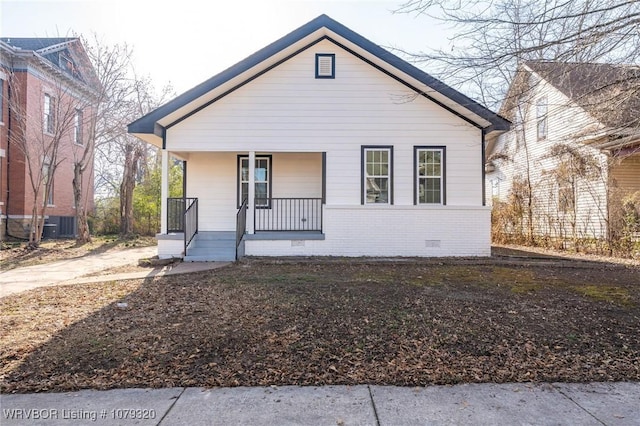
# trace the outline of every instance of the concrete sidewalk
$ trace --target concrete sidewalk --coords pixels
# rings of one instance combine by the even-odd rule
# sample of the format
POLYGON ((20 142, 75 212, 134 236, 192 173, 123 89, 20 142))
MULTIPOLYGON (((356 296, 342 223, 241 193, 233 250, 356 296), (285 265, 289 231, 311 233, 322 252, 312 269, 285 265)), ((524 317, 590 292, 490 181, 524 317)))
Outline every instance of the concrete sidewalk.
POLYGON ((544 384, 525 384, 471 384, 414 388, 361 385, 357 386, 222 388, 207 389, 197 388, 133 389, 101 391, 90 390, 68 393, 56 393, 1 395, 2 425, 66 425, 95 424, 124 425, 407 425, 640 425, 640 383, 544 384))
POLYGON ((218 268, 229 264, 229 262, 217 262, 183 263, 160 268, 150 268, 134 272, 95 276, 86 276, 112 268, 130 265, 137 265, 138 259, 153 257, 156 253, 157 247, 147 247, 124 249, 115 249, 102 253, 38 265, 18 268, 0 272, 0 297, 40 287, 49 286, 132 279, 150 278, 158 276, 180 274, 203 271, 218 268))

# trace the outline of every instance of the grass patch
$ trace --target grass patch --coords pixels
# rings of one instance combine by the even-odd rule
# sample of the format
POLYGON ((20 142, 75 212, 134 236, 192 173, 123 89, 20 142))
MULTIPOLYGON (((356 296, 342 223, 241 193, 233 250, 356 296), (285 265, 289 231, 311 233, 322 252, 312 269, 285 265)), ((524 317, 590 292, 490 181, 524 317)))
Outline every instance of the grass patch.
POLYGON ((581 286, 572 286, 571 289, 576 292, 597 301, 602 301, 622 306, 632 306, 633 303, 631 295, 627 289, 618 286, 604 285, 583 285, 581 286))

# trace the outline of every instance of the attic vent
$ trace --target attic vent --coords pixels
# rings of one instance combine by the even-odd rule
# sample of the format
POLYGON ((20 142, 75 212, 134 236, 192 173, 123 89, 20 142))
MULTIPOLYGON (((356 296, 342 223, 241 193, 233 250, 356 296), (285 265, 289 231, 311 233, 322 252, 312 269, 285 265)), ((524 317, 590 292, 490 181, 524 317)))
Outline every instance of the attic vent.
POLYGON ((316 71, 315 78, 327 78, 331 79, 335 78, 335 54, 316 54, 315 73, 316 71))

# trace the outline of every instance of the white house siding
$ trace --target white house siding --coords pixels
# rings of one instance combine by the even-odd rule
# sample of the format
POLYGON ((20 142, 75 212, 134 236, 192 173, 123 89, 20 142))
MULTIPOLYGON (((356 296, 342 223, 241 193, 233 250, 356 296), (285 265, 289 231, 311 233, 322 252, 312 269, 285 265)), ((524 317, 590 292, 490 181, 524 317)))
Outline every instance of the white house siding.
POLYGON ((376 206, 372 208, 361 206, 326 206, 324 210, 325 240, 245 240, 245 255, 266 256, 289 256, 293 255, 314 256, 387 256, 391 253, 397 256, 490 256, 490 209, 486 207, 441 207, 424 208, 413 206, 394 207, 386 206, 376 206))
POLYGON ((582 109, 571 102, 567 97, 542 80, 531 90, 529 100, 522 103, 524 133, 518 129, 515 117, 510 117, 514 123, 513 130, 501 135, 493 152, 505 154, 508 158, 493 160, 495 171, 486 174, 486 190, 488 199, 496 198, 502 201, 508 200, 514 178, 527 178, 527 147, 529 159, 529 172, 533 186, 535 205, 535 229, 540 234, 554 236, 571 234, 572 230, 570 216, 558 213, 558 186, 552 173, 559 164, 559 159, 550 157, 552 146, 559 144, 565 144, 592 158, 600 165, 602 175, 589 179, 578 179, 576 183, 576 215, 575 220, 578 236, 591 237, 600 237, 606 235, 606 204, 607 156, 599 151, 580 142, 580 136, 588 126, 593 126, 594 120, 582 109), (547 138, 539 141, 537 135, 536 103, 543 96, 547 97, 548 107, 547 138))
MULTIPOLYGON (((190 154, 187 164, 187 197, 198 197, 199 221, 199 231, 226 231, 235 230, 236 225, 238 178, 238 155, 245 154, 234 152, 200 152, 190 154)), ((272 197, 322 197, 322 165, 320 153, 273 153, 272 158, 272 197)))
POLYGON ((394 202, 398 205, 413 205, 413 145, 447 146, 447 204, 454 206, 481 205, 481 134, 480 130, 422 96, 414 97, 408 88, 327 40, 306 50, 167 130, 167 148, 172 151, 214 151, 299 152, 327 152, 327 205, 360 205, 361 145, 394 145, 394 202), (315 53, 334 53, 336 57, 336 79, 315 79, 315 53))
POLYGON ((167 149, 188 157, 188 197, 199 197, 200 231, 235 230, 237 153, 273 154, 273 197, 321 197, 321 153, 326 152, 326 204, 324 208, 324 240, 311 240, 303 242, 246 240, 246 255, 394 255, 415 256, 490 255, 489 210, 482 206, 481 130, 422 96, 414 96, 407 87, 325 39, 166 130, 167 149), (413 206, 414 146, 446 146, 446 206, 413 206), (393 146, 393 206, 361 205, 361 148, 365 145, 393 146), (315 79, 315 57, 316 53, 335 53, 335 79, 315 79), (309 153, 310 157, 299 157, 303 153, 309 153))

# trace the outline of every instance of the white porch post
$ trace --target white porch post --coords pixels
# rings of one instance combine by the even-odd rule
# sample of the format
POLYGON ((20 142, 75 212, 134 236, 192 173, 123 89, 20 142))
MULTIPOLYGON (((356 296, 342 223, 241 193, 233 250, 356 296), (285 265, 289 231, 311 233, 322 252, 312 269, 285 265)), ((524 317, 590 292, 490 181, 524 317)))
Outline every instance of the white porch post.
POLYGON ((161 152, 161 234, 167 234, 167 200, 169 193, 169 155, 167 150, 163 149, 161 152))
POLYGON ((255 151, 249 152, 248 165, 248 188, 247 221, 247 234, 254 234, 255 231, 254 226, 254 216, 255 212, 254 208, 255 200, 255 151))

